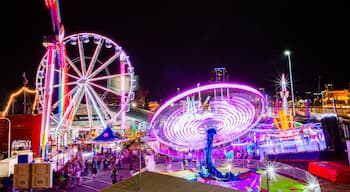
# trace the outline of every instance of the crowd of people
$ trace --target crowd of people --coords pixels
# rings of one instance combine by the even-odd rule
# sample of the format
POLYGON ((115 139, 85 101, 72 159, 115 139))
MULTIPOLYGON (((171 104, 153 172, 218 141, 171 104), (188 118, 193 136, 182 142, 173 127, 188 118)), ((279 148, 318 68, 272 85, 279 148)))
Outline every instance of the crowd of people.
POLYGON ((132 163, 137 157, 137 153, 135 153, 133 149, 126 148, 119 152, 108 150, 104 152, 93 155, 95 156, 82 158, 82 155, 78 155, 67 161, 61 168, 54 172, 54 185, 59 188, 73 188, 80 185, 82 181, 83 176, 91 176, 93 180, 96 180, 97 173, 100 171, 110 171, 111 176, 111 180, 113 184, 123 179, 122 175, 118 175, 118 171, 122 166, 124 164, 128 164, 129 176, 132 176, 136 170, 135 169, 132 163))

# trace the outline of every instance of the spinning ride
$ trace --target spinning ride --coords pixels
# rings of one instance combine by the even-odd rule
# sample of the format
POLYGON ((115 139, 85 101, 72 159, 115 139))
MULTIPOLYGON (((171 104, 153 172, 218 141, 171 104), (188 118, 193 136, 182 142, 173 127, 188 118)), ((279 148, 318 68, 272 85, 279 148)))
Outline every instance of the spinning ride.
POLYGON ((247 134, 251 129, 257 125, 265 111, 265 100, 263 95, 255 89, 245 85, 225 83, 218 84, 211 84, 188 90, 172 98, 159 108, 151 120, 151 133, 156 137, 157 141, 153 147, 156 151, 169 156, 184 158, 193 158, 204 159, 204 153, 203 149, 206 147, 207 131, 215 127, 216 133, 212 143, 213 155, 219 153, 222 148, 235 142, 241 137, 247 134))

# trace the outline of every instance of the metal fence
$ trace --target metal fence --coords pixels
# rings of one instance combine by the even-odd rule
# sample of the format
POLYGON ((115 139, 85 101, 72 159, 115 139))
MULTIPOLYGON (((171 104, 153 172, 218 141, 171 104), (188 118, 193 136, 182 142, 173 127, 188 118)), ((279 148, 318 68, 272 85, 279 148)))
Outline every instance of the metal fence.
POLYGON ((320 184, 319 183, 316 177, 304 170, 296 167, 291 166, 286 164, 273 161, 247 160, 249 159, 235 159, 230 161, 223 159, 225 160, 220 160, 216 159, 215 161, 215 165, 218 166, 227 165, 227 163, 231 163, 232 167, 245 168, 254 169, 259 168, 263 170, 264 171, 266 171, 269 166, 273 167, 275 172, 281 175, 283 175, 296 180, 305 184, 305 186, 308 186, 305 191, 320 192, 321 192, 320 184))

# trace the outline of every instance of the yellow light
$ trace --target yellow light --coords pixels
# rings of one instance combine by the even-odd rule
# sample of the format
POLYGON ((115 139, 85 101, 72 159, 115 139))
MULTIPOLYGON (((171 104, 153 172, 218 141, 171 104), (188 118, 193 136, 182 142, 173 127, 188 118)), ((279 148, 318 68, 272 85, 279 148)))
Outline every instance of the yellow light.
POLYGON ((13 102, 14 98, 18 96, 18 95, 23 93, 23 92, 31 94, 35 94, 35 98, 32 108, 32 110, 33 112, 36 107, 38 95, 36 90, 32 90, 26 87, 22 87, 21 89, 11 94, 10 98, 9 99, 5 108, 1 114, 2 117, 5 117, 8 113, 8 111, 12 102, 13 102))
POLYGON ((148 107, 149 107, 151 111, 155 111, 159 106, 158 102, 149 102, 148 107))
POLYGON ((231 172, 232 168, 231 164, 228 164, 227 167, 228 171, 231 172))
POLYGON ((137 107, 137 103, 136 102, 132 102, 131 104, 132 108, 136 108, 137 107))

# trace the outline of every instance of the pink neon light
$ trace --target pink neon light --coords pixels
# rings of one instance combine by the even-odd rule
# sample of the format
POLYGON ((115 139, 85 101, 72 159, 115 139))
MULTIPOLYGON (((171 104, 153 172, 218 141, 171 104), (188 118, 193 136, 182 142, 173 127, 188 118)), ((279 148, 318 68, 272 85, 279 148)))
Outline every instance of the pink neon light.
MULTIPOLYGON (((191 95, 196 93, 197 92, 204 91, 209 89, 228 88, 239 89, 249 91, 262 97, 262 98, 265 98, 263 96, 259 91, 251 87, 243 85, 237 84, 231 84, 223 83, 221 84, 213 84, 199 87, 189 90, 186 91, 174 97, 169 100, 158 109, 154 116, 154 117, 151 122, 151 126, 153 124, 153 120, 167 107, 173 103, 179 100, 188 95, 191 95)), ((263 99, 264 102, 266 101, 263 99)))
POLYGON ((127 57, 124 53, 120 55, 120 96, 121 96, 120 100, 121 110, 121 120, 120 129, 125 130, 126 126, 126 114, 125 107, 126 103, 125 88, 125 73, 126 57, 127 57))
POLYGON ((161 106, 152 119, 151 124, 152 130, 158 140, 168 146, 175 148, 186 148, 197 149, 205 147, 206 128, 217 128, 217 135, 214 141, 214 147, 231 141, 245 134, 259 122, 265 109, 265 100, 263 95, 255 89, 244 85, 223 83, 225 84, 213 84, 195 88, 184 92, 174 97, 161 106), (198 105, 199 101, 195 101, 188 98, 202 91, 214 93, 215 97, 210 102, 210 110, 203 109, 202 105, 198 105), (181 104, 180 100, 184 100, 187 96, 187 105, 181 104))
POLYGON ((43 110, 42 114, 43 114, 42 118, 41 133, 40 144, 41 142, 41 157, 44 158, 46 157, 46 147, 48 139, 49 130, 50 122, 50 116, 52 100, 52 89, 51 87, 53 82, 54 70, 54 64, 55 58, 54 45, 52 44, 48 46, 47 61, 48 61, 45 75, 46 75, 45 79, 44 104, 43 110))

